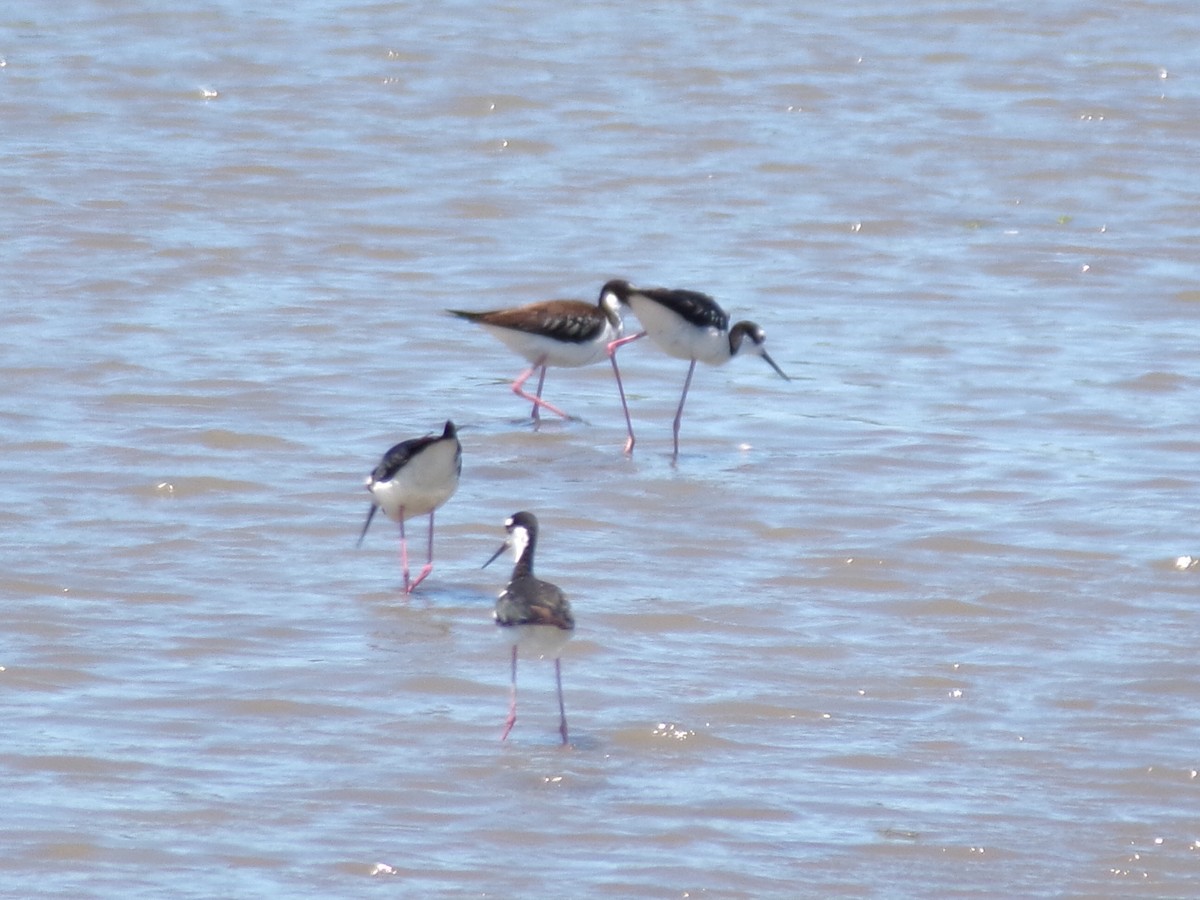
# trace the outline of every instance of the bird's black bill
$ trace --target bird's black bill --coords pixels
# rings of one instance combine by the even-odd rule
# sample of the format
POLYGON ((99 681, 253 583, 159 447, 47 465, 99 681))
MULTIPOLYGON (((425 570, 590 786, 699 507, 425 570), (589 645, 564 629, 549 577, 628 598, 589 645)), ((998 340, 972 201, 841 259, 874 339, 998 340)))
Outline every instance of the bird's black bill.
POLYGON ((360 548, 373 517, 378 507, 373 503, 370 508, 361 533, 355 546, 360 548))
POLYGON ((759 352, 763 359, 785 380, 790 381, 790 377, 784 373, 769 355, 764 351, 759 350, 759 352))
POLYGON ((489 565, 506 550, 508 549, 509 545, 506 540, 497 550, 480 568, 485 568, 489 565))

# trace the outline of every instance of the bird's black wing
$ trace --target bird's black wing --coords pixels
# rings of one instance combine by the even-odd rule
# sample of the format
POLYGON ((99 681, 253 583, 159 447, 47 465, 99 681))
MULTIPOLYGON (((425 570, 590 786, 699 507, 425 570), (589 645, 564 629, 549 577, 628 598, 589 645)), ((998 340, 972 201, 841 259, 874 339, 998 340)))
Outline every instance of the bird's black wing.
POLYGON ((495 614, 496 622, 503 626, 530 625, 550 625, 567 630, 573 629, 575 624, 568 601, 560 589, 555 585, 530 576, 522 576, 512 581, 498 599, 495 614))
POLYGON ((451 314, 485 325, 544 336, 565 343, 583 343, 594 339, 604 330, 606 319, 597 306, 574 300, 551 300, 511 308, 478 313, 451 310, 451 314))
POLYGON ((422 437, 407 440, 395 445, 386 452, 381 461, 372 472, 371 479, 376 482, 389 480, 393 477, 416 455, 430 445, 444 438, 440 435, 427 435, 422 437))
POLYGON ((649 299, 665 307, 697 327, 711 327, 722 331, 727 330, 729 323, 729 316, 711 296, 697 291, 681 289, 651 288, 637 291, 649 299))

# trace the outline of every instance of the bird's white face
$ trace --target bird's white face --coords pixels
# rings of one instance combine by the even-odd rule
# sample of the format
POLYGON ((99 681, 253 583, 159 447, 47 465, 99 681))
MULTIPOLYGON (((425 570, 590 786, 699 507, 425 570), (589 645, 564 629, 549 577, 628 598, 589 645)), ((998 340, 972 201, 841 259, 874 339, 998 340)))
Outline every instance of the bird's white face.
POLYGON ((511 519, 505 523, 510 530, 509 545, 512 552, 514 563, 519 560, 529 543, 529 534, 527 529, 521 526, 513 527, 511 519))
POLYGON ((611 332, 618 338, 624 334, 624 323, 621 311, 619 298, 611 291, 605 291, 601 299, 601 306, 609 320, 611 332))
POLYGON ((762 328, 750 322, 739 322, 733 328, 730 333, 733 356, 739 353, 757 355, 764 359, 776 373, 786 380, 791 381, 790 377, 784 373, 765 349, 765 334, 762 328))
POLYGON ((616 315, 620 319, 620 302, 616 294, 611 291, 606 291, 602 298, 601 304, 607 311, 616 315))

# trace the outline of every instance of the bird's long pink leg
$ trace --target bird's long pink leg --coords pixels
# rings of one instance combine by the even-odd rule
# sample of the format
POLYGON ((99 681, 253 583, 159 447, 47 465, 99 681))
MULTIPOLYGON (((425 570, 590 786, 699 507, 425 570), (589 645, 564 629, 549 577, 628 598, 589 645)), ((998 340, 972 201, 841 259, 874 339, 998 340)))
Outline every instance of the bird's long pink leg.
POLYGON ((515 643, 512 648, 511 667, 510 707, 501 738, 501 742, 506 739, 516 720, 516 680, 518 649, 515 643))
POLYGON ((609 342, 606 349, 609 356, 613 357, 617 349, 625 345, 636 341, 646 336, 647 332, 642 331, 637 334, 617 339, 609 342))
POLYGON ((616 380, 627 426, 627 441, 624 448, 624 453, 628 455, 632 453, 635 442, 635 438, 622 381, 616 359, 616 351, 623 345, 637 340, 645 336, 646 332, 644 331, 635 335, 610 342, 607 346, 607 353, 611 362, 616 380))
POLYGON ((696 360, 692 359, 683 389, 679 406, 673 424, 674 448, 673 459, 677 458, 679 450, 679 433, 683 408, 693 375, 696 364, 696 360))
POLYGON ((543 407, 565 419, 570 420, 571 416, 549 403, 541 399, 540 395, 545 376, 546 367, 543 358, 521 374, 511 386, 512 391, 519 396, 533 403, 533 412, 532 416, 536 423, 538 419, 537 407, 543 407), (536 396, 526 393, 523 389, 524 384, 540 367, 542 376, 539 380, 538 392, 536 396))
POLYGON ((412 593, 416 588, 431 572, 433 568, 433 544, 434 522, 434 511, 430 511, 429 520, 428 549, 427 562, 422 569, 416 578, 407 589, 406 593, 412 593))
MULTIPOLYGON (((544 363, 540 369, 538 383, 535 395, 538 401, 541 401, 542 394, 547 371, 547 367, 544 363)), ((540 419, 539 405, 536 401, 532 406, 531 415, 536 424, 540 419)))
POLYGON ((406 539, 404 520, 404 508, 402 505, 399 511, 400 553, 405 595, 411 593, 409 574, 409 568, 406 539))
POLYGON ((568 734, 562 688, 560 659, 555 659, 556 680, 560 710, 560 732, 564 746, 568 745, 568 734))

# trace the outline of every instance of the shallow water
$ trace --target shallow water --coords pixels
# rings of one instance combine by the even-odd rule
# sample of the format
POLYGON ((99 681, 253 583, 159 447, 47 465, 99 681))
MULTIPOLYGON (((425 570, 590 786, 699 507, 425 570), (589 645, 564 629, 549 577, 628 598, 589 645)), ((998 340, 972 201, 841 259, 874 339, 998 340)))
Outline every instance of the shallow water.
POLYGON ((835 6, 758 3, 664 7, 303 2, 265 11, 229 4, 123 12, 99 3, 21 4, 0 16, 4 302, 0 306, 2 561, 5 825, 0 826, 0 894, 56 896, 352 896, 380 890, 411 896, 1193 896, 1200 885, 1198 643, 1197 420, 1196 150, 1200 12, 1181 2, 1102 7, 1070 0, 1029 12, 937 1, 893 8, 860 0, 835 6), (712 292, 735 317, 757 320, 790 384, 754 358, 696 372, 673 466, 669 430, 686 368, 642 341, 621 352, 639 444, 623 458, 624 424, 608 367, 551 371, 546 396, 583 419, 532 429, 507 387, 522 363, 445 307, 485 308, 559 296, 591 299, 614 276, 712 292), (559 749, 552 666, 522 661, 518 725, 502 745, 509 661, 489 614, 506 572, 482 566, 518 508, 542 519, 538 570, 570 595, 579 624, 562 666, 573 747, 559 749), (462 487, 437 516, 436 570, 409 602, 400 594, 395 532, 377 522, 360 551, 353 546, 368 505, 361 481, 392 442, 439 429, 451 416, 465 446, 462 487))

